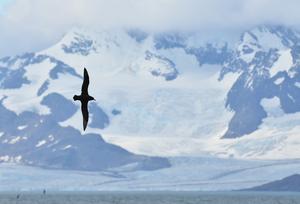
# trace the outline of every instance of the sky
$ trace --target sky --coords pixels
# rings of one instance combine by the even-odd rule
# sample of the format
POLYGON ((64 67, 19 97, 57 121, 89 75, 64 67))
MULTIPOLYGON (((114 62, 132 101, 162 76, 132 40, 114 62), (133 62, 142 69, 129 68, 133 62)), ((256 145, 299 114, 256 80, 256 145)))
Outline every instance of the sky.
POLYGON ((2 13, 4 8, 8 5, 7 4, 11 2, 11 0, 0 0, 0 13, 2 13))
POLYGON ((277 24, 285 24, 289 26, 295 26, 299 27, 300 21, 300 0, 186 0, 0 0, 0 56, 12 55, 24 52, 35 51, 45 48, 59 40, 68 30, 75 26, 82 26, 100 29, 105 29, 125 27, 126 28, 135 27, 150 31, 179 30, 199 30, 203 32, 209 30, 216 32, 220 32, 223 30, 238 30, 247 29, 255 25, 268 23, 277 24))

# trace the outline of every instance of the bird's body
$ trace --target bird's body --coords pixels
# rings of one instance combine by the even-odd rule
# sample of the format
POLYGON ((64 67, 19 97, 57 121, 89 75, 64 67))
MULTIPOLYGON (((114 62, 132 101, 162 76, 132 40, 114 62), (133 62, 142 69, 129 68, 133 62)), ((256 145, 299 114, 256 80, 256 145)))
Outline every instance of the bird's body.
POLYGON ((81 94, 82 95, 74 95, 73 100, 76 101, 78 100, 81 101, 81 109, 83 117, 83 128, 85 131, 88 121, 89 117, 88 106, 88 102, 92 100, 96 100, 93 97, 88 94, 89 78, 88 72, 87 71, 85 67, 84 69, 84 80, 82 85, 81 94))

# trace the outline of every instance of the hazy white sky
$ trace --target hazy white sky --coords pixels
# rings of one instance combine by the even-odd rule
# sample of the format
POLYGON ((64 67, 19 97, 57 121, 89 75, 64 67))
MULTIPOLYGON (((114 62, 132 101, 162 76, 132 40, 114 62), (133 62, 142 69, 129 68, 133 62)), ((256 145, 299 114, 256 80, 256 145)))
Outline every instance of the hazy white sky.
POLYGON ((55 42, 68 30, 73 26, 80 25, 100 28, 121 27, 140 27, 144 29, 155 30, 173 29, 192 30, 244 29, 259 24, 267 23, 284 24, 295 26, 300 24, 300 0, 191 0, 0 0, 0 56, 14 54, 26 51, 38 50, 55 42), (10 1, 10 3, 1 9, 1 6, 10 1))

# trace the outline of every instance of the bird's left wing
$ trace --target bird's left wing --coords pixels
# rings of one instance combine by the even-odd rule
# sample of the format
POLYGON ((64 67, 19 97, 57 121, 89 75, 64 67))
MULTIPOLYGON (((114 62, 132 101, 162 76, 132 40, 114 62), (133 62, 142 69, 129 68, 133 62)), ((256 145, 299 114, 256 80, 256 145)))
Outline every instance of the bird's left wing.
POLYGON ((88 102, 82 102, 81 107, 82 114, 83 118, 83 127, 84 131, 86 129, 89 118, 88 106, 88 102))

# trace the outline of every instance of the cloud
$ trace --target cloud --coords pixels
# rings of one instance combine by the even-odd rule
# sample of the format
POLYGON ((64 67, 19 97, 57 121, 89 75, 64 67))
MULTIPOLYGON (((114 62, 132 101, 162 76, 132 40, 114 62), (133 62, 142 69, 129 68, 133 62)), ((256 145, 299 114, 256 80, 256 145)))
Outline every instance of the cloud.
POLYGON ((84 26, 97 28, 126 27, 139 27, 147 30, 165 30, 169 29, 190 30, 199 30, 203 31, 211 29, 214 30, 223 29, 242 29, 259 24, 267 23, 284 24, 295 26, 299 25, 300 12, 297 11, 300 7, 300 1, 296 0, 216 0, 106 0, 13 0, 5 9, 4 13, 0 17, 0 56, 14 54, 21 52, 41 49, 55 42, 68 30, 74 26, 84 26))

